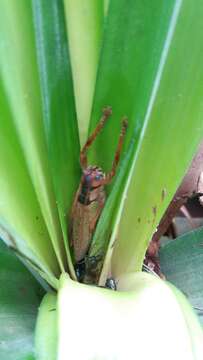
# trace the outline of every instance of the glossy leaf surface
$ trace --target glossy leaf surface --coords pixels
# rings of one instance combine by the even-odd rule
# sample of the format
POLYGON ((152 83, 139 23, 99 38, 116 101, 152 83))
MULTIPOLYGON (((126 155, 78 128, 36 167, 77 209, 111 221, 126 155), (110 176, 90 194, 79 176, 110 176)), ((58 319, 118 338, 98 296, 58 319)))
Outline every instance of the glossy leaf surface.
POLYGON ((203 272, 203 228, 200 228, 183 235, 173 241, 170 241, 166 244, 160 249, 160 260, 161 268, 167 279, 184 293, 192 304, 196 311, 203 325, 203 286, 202 282, 203 272))
POLYGON ((37 55, 40 79, 42 99, 43 120, 47 144, 49 159, 60 222, 62 229, 64 242, 69 260, 69 268, 73 274, 71 266, 67 235, 67 220, 74 194, 76 192, 79 181, 80 173, 79 160, 79 140, 77 123, 73 93, 72 80, 66 32, 63 3, 60 1, 50 3, 39 0, 33 2, 35 32, 37 47, 37 55))
POLYGON ((3 243, 1 239, 0 242, 0 313, 1 322, 0 329, 0 360, 35 360, 34 352, 34 331, 38 307, 44 292, 37 282, 28 271, 15 256, 7 248, 3 243))
POLYGON ((35 340, 37 359, 40 360, 47 360, 45 359, 53 360, 57 360, 57 343, 58 337, 57 310, 56 305, 57 307, 57 298, 55 294, 47 293, 44 297, 40 305, 38 315, 35 334, 35 340))
POLYGON ((179 292, 166 283, 154 276, 144 273, 131 273, 124 287, 125 281, 121 276, 119 280, 119 291, 114 291, 93 286, 88 286, 74 282, 64 273, 61 277, 57 302, 58 310, 58 360, 65 360, 71 356, 71 360, 110 359, 120 360, 127 359, 141 359, 146 360, 150 358, 159 360, 176 358, 177 354, 182 358, 189 360, 201 360, 203 348, 203 332, 186 298, 179 292), (79 322, 86 324, 78 345, 78 326, 79 322), (155 346, 157 339, 159 333, 159 346, 155 346), (135 339, 140 339, 138 340, 135 347, 135 339), (101 345, 102 338, 105 345, 101 345), (91 322, 88 318, 91 313, 91 322), (91 346, 88 344, 91 337, 91 346), (80 305, 85 303, 85 307, 80 305))
POLYGON ((3 175, 1 179, 1 210, 2 236, 13 240, 19 249, 36 263, 41 265, 42 270, 52 276, 58 276, 59 272, 69 268, 74 277, 74 271, 71 265, 67 236, 67 217, 79 177, 79 166, 78 162, 79 144, 68 53, 65 26, 63 5, 61 1, 55 1, 50 4, 40 0, 34 1, 21 0, 17 2, 12 0, 8 2, 3 0, 0 5, 0 76, 1 80, 0 85, 1 113, 2 120, 0 127, 2 152, 0 162, 1 171, 3 175))
MULTIPOLYGON (((201 138, 203 127, 202 119, 203 73, 200 62, 203 40, 201 42, 203 6, 199 0, 194 7, 194 2, 182 0, 162 2, 156 0, 151 2, 146 11, 146 4, 140 0, 128 2, 128 7, 124 0, 112 0, 110 3, 97 81, 91 126, 92 129, 98 120, 101 108, 106 105, 111 105, 114 111, 112 119, 108 123, 96 142, 91 152, 91 163, 102 165, 107 172, 111 167, 111 163, 114 155, 120 127, 120 120, 123 115, 127 115, 129 120, 129 127, 125 142, 126 151, 131 140, 136 138, 132 158, 127 172, 128 178, 121 204, 110 216, 117 217, 114 227, 108 230, 110 235, 112 231, 111 246, 115 246, 113 258, 113 272, 115 276, 124 272, 128 272, 140 269, 148 243, 164 211, 186 170, 201 138)), ((123 190, 125 184, 122 184, 118 199, 123 190)))
POLYGON ((66 12, 66 18, 70 51, 72 72, 73 72, 74 88, 80 138, 81 146, 86 141, 90 116, 92 108, 92 101, 94 92, 96 76, 102 40, 103 30, 104 4, 104 0, 73 0, 64 0, 64 4, 66 12))

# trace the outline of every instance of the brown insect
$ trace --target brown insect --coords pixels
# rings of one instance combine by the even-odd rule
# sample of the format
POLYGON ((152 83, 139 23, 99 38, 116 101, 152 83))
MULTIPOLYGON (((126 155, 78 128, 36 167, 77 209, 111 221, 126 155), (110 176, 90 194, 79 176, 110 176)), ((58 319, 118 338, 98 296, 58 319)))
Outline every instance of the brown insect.
POLYGON ((79 187, 74 199, 71 211, 69 230, 69 238, 73 247, 74 256, 76 263, 83 259, 87 253, 97 223, 105 203, 105 194, 104 185, 109 184, 116 172, 116 170, 119 160, 124 137, 127 127, 127 119, 123 118, 122 123, 122 127, 115 155, 113 162, 111 171, 105 175, 101 168, 95 166, 87 165, 87 151, 103 127, 106 121, 112 113, 111 107, 105 107, 102 112, 102 116, 97 126, 86 142, 80 153, 80 161, 83 173, 79 187))

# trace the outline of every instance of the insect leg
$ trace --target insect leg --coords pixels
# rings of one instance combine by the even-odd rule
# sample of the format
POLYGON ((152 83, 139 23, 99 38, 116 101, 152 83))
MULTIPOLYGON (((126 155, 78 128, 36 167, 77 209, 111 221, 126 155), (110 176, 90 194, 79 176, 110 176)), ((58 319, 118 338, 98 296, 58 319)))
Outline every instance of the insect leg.
POLYGON ((125 136, 128 124, 127 118, 125 116, 122 121, 122 126, 118 143, 115 155, 113 162, 111 171, 108 173, 107 174, 105 178, 101 181, 102 185, 108 184, 112 179, 114 176, 115 175, 117 166, 119 162, 121 151, 123 143, 124 137, 125 136))
POLYGON ((102 116, 98 124, 95 129, 86 142, 82 149, 80 153, 80 160, 81 166, 84 170, 87 166, 87 156, 86 154, 88 149, 91 145, 99 133, 102 129, 106 121, 112 113, 112 111, 111 107, 107 107, 102 110, 102 116))

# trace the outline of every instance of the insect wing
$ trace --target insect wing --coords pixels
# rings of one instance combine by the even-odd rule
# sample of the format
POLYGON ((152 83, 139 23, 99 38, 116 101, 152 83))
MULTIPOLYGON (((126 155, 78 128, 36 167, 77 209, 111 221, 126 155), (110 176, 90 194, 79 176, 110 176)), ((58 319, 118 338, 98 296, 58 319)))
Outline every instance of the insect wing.
POLYGON ((70 231, 71 235, 71 242, 74 249, 74 254, 76 262, 77 262, 84 258, 85 255, 88 249, 90 240, 91 239, 91 235, 89 227, 89 211, 88 206, 86 206, 78 202, 75 205, 74 210, 72 214, 70 231))

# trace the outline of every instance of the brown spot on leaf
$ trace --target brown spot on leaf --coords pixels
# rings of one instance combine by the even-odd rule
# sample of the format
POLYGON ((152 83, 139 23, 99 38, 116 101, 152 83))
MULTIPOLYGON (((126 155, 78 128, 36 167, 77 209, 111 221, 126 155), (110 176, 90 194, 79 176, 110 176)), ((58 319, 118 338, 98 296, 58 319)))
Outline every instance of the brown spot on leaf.
POLYGON ((165 188, 163 189, 162 190, 161 196, 162 202, 165 198, 167 193, 165 188))
POLYGON ((155 205, 154 207, 153 205, 152 210, 154 217, 156 216, 157 211, 157 207, 155 205))
POLYGON ((154 206, 152 208, 153 215, 153 219, 152 223, 156 222, 155 221, 156 216, 157 212, 157 208, 158 207, 154 206))
POLYGON ((117 237, 116 237, 111 246, 111 249, 114 247, 117 240, 117 237))

